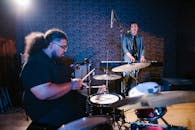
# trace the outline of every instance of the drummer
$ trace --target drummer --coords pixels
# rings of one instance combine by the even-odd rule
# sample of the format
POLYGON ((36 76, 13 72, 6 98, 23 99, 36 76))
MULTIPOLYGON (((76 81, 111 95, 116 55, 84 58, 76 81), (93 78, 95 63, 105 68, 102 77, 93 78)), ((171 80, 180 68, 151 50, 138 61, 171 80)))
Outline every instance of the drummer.
POLYGON ((21 78, 23 82, 24 92, 23 103, 26 111, 30 118, 31 118, 32 122, 28 128, 28 130, 35 129, 55 129, 61 126, 62 124, 67 123, 80 118, 84 116, 85 112, 83 104, 85 103, 85 98, 76 91, 81 89, 83 83, 81 79, 71 81, 68 77, 64 66, 59 60, 64 57, 64 53, 66 52, 67 48, 67 37, 65 33, 61 30, 56 28, 52 28, 45 33, 40 32, 33 32, 26 36, 25 39, 26 40, 25 55, 27 60, 22 70, 21 74, 21 78))
MULTIPOLYGON (((144 40, 142 36, 138 34, 139 30, 139 28, 138 23, 134 22, 131 22, 130 25, 130 33, 125 34, 122 38, 121 43, 122 41, 122 48, 124 57, 123 57, 125 62, 126 60, 128 63, 137 62, 146 62, 144 51, 144 40)), ((132 73, 125 73, 124 74, 125 79, 123 83, 126 85, 124 86, 129 86, 130 82, 130 80, 129 75, 131 74, 132 75, 133 74, 134 77, 136 77, 138 72, 134 72, 132 73)), ((132 84, 131 87, 135 86, 135 84, 132 84)))

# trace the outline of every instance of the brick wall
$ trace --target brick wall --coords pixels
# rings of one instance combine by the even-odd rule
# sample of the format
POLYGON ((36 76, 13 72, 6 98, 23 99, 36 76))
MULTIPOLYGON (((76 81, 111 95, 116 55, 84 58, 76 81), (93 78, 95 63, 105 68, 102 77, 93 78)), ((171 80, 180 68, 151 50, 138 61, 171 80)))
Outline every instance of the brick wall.
MULTIPOLYGON (((162 1, 159 5, 152 0, 148 2, 152 3, 146 5, 144 1, 140 0, 141 1, 102 1, 94 0, 96 1, 87 0, 84 2, 80 0, 68 1, 61 0, 55 1, 46 0, 38 1, 38 0, 33 3, 33 8, 27 12, 24 13, 24 28, 23 26, 24 35, 26 35, 33 31, 40 31, 44 32, 48 29, 55 27, 61 28, 63 30, 67 33, 69 41, 68 42, 68 51, 66 55, 74 59, 75 62, 80 62, 89 57, 92 63, 92 68, 96 68, 96 74, 103 74, 99 67, 100 61, 111 60, 121 60, 120 30, 120 29, 115 23, 114 28, 110 29, 110 18, 111 10, 114 9, 115 10, 121 24, 126 28, 131 21, 136 21, 140 24, 141 32, 145 38, 146 50, 146 55, 149 60, 156 60, 160 62, 164 62, 164 45, 168 44, 170 43, 165 43, 166 39, 172 37, 172 36, 167 35, 166 31, 167 32, 175 29, 173 16, 175 16, 174 8, 175 6, 162 1), (166 10, 163 9, 166 7, 166 10), (166 13, 171 12, 173 13, 166 13)), ((170 60, 169 64, 173 64, 174 60, 170 60)), ((22 37, 19 32, 17 38, 22 37)), ((164 70, 160 70, 162 76, 164 70)), ((22 45, 22 41, 17 43, 22 45)), ((171 53, 169 49, 167 54, 171 53)), ((171 43, 173 47, 175 43, 171 43)), ((169 72, 174 71, 174 68, 169 72)))

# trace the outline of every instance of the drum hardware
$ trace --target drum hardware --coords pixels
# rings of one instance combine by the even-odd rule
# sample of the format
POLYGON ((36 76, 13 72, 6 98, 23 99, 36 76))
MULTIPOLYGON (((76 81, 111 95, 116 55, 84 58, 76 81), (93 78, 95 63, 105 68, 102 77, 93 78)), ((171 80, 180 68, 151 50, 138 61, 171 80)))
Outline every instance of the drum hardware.
MULTIPOLYGON (((158 123, 157 119, 161 119, 166 125, 166 127, 168 130, 175 129, 175 126, 170 125, 163 117, 164 115, 167 111, 166 106, 176 104, 192 102, 195 102, 195 92, 193 91, 167 91, 163 92, 160 92, 147 94, 143 95, 139 95, 132 97, 127 97, 110 105, 112 107, 116 107, 120 110, 126 110, 126 111, 130 109, 136 109, 136 114, 139 119, 135 122, 136 124, 137 125, 133 124, 131 126, 131 130, 142 130, 142 128, 145 128, 149 126, 153 125, 154 123, 158 124, 158 123), (137 124, 138 123, 142 122, 140 123, 147 123, 143 125, 137 124)), ((187 130, 187 128, 181 126, 178 127, 182 130, 187 130)), ((165 130, 167 129, 163 129, 161 130, 165 130)))
POLYGON ((81 90, 78 90, 79 93, 87 97, 86 99, 86 103, 85 106, 86 104, 86 109, 85 113, 89 115, 90 115, 91 111, 91 109, 88 99, 91 94, 91 80, 90 75, 94 73, 95 69, 96 68, 92 69, 91 71, 87 70, 89 71, 85 76, 84 74, 83 78, 79 77, 83 81, 82 85, 85 87, 81 90), (83 82, 87 79, 89 80, 87 82, 83 82))
POLYGON ((106 85, 106 91, 104 92, 108 92, 108 82, 114 80, 120 79, 122 77, 119 75, 109 73, 108 66, 108 62, 110 61, 107 61, 106 65, 106 69, 105 67, 104 72, 105 74, 98 75, 94 75, 93 78, 96 80, 105 80, 106 81, 105 85, 106 83, 105 87, 106 85))
MULTIPOLYGON (((103 86, 105 87, 98 88, 104 91, 102 92, 104 93, 99 93, 92 95, 91 95, 89 100, 92 105, 94 110, 96 110, 96 113, 94 114, 102 115, 106 115, 110 117, 114 121, 115 121, 120 118, 119 117, 120 114, 119 110, 115 109, 116 108, 111 108, 110 105, 111 104, 118 101, 122 99, 122 96, 117 94, 109 93, 108 86, 108 81, 120 79, 121 77, 121 76, 113 74, 110 74, 108 71, 108 63, 107 61, 106 68, 107 69, 104 69, 105 74, 99 75, 97 75, 93 76, 94 79, 99 80, 104 80, 106 81, 106 85, 103 86)), ((108 51, 107 53, 107 60, 108 58, 108 51)))
MULTIPOLYGON (((120 95, 108 93, 107 88, 108 84, 108 82, 106 83, 107 85, 104 85, 98 86, 99 89, 106 88, 106 91, 102 92, 104 93, 100 93, 92 95, 91 94, 91 89, 94 88, 98 88, 93 86, 91 86, 83 82, 83 84, 88 90, 87 98, 86 103, 86 113, 88 116, 97 115, 105 115, 113 118, 113 120, 117 120, 115 119, 119 118, 119 110, 115 110, 115 108, 113 108, 109 107, 110 104, 119 100, 121 100, 122 96, 121 98, 120 95)), ((93 76, 98 80, 107 80, 105 81, 118 79, 121 77, 117 75, 110 75, 106 70, 106 74, 104 75, 99 75, 93 76)), ((96 69, 92 69, 91 71, 84 76, 83 77, 82 79, 83 81, 89 77, 95 70, 96 69)))
MULTIPOLYGON (((162 118, 167 111, 166 107, 155 107, 157 108, 152 108, 136 109, 135 112, 136 116, 137 114, 138 120, 139 121, 148 121, 149 123, 153 123, 158 124, 158 120, 156 120, 160 118, 162 119, 164 123, 168 125, 168 123, 162 118)), ((130 90, 129 94, 131 94, 128 96, 133 97, 143 95, 149 93, 153 93, 158 92, 159 89, 158 84, 157 84, 154 82, 148 82, 140 84, 134 88, 130 90), (147 86, 148 85, 150 86, 147 86)))
POLYGON ((179 126, 172 126, 174 125, 167 126, 156 124, 141 122, 134 122, 130 123, 131 126, 131 130, 187 130, 187 127, 179 126))
POLYGON ((100 89, 104 89, 106 93, 107 91, 108 93, 108 85, 109 81, 116 80, 121 78, 121 76, 114 74, 109 74, 107 71, 106 74, 98 75, 94 75, 93 78, 97 80, 105 80, 106 82, 103 88, 102 86, 100 89))
POLYGON ((116 80, 121 78, 121 76, 113 74, 111 74, 109 73, 108 62, 109 62, 108 59, 108 50, 106 53, 106 60, 107 58, 106 62, 107 60, 106 64, 106 68, 104 69, 104 73, 106 74, 100 75, 95 75, 93 78, 97 80, 105 80, 106 82, 106 88, 108 93, 108 81, 112 80, 116 80))
POLYGON ((158 108, 153 108, 137 109, 135 111, 136 116, 137 114, 138 120, 136 121, 142 122, 146 122, 156 124, 158 124, 158 120, 159 118, 163 120, 162 121, 168 126, 169 125, 168 123, 163 117, 167 111, 166 107, 156 107, 158 108))
POLYGON ((122 84, 121 86, 121 90, 124 96, 128 95, 127 94, 127 90, 128 91, 130 87, 128 86, 129 84, 127 84, 126 80, 128 79, 125 79, 130 77, 135 80, 135 86, 138 85, 139 81, 138 79, 139 71, 139 70, 149 66, 151 63, 149 62, 147 63, 129 63, 119 66, 113 68, 112 71, 115 72, 119 72, 123 73, 123 80, 121 84, 122 84), (127 89, 127 85, 128 87, 127 89))
POLYGON ((90 114, 91 115, 104 115, 109 117, 112 122, 112 123, 117 122, 120 120, 124 122, 125 122, 125 119, 124 112, 115 108, 110 107, 110 103, 111 104, 117 101, 122 99, 122 96, 119 95, 114 93, 101 93, 99 94, 90 95, 92 96, 89 98, 89 103, 92 109, 90 110, 92 110, 90 114))

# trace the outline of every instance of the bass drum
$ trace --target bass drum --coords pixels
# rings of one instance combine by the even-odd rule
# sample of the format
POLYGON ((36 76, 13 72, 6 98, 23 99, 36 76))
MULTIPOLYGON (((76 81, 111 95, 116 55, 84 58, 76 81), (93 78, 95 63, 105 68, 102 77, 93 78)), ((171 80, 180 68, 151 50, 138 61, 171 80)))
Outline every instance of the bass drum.
POLYGON ((62 125, 58 130, 113 130, 113 128, 111 124, 111 122, 109 118, 105 116, 93 116, 91 117, 84 117, 80 119, 74 121, 67 124, 62 125))

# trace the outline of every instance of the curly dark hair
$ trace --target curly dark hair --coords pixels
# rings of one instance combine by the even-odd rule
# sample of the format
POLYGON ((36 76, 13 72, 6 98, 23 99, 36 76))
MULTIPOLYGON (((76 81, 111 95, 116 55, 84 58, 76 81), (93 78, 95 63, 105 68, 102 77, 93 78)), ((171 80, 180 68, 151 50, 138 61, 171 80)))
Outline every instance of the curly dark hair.
POLYGON ((33 32, 31 33, 25 37, 25 45, 26 43, 24 55, 27 60, 28 58, 28 57, 42 50, 42 49, 47 47, 49 45, 47 44, 46 43, 44 37, 44 33, 40 32, 33 32))

